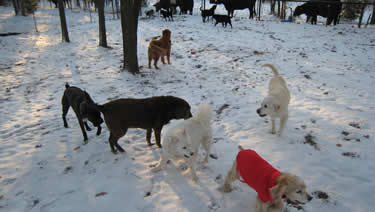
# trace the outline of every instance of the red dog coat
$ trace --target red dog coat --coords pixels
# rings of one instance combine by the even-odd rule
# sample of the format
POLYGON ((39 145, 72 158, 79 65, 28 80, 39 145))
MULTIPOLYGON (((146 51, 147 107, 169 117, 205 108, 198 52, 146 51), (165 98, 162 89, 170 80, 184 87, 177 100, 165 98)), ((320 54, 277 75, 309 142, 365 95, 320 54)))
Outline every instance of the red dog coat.
POLYGON ((275 185, 277 177, 281 174, 279 171, 274 168, 266 161, 259 156, 255 151, 251 150, 243 150, 238 153, 236 160, 237 166, 237 170, 243 180, 240 180, 247 184, 254 189, 258 193, 258 197, 265 203, 273 200, 272 195, 271 197, 270 189, 275 185))

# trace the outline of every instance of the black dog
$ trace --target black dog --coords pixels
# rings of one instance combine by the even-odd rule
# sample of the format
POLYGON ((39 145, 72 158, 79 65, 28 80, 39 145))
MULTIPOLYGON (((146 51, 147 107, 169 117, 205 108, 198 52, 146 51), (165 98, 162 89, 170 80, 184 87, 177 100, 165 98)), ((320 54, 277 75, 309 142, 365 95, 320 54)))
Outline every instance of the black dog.
POLYGON ((154 10, 152 9, 148 10, 147 11, 146 9, 145 14, 148 18, 150 18, 154 16, 154 10))
POLYGON ((87 92, 83 91, 79 88, 71 86, 66 82, 65 88, 66 86, 62 99, 62 113, 63 111, 62 118, 64 123, 64 127, 68 129, 68 125, 66 119, 66 115, 71 105, 77 117, 84 139, 84 143, 87 143, 88 138, 84 126, 89 131, 91 131, 90 127, 88 126, 87 121, 88 120, 93 123, 94 126, 97 127, 97 131, 96 135, 100 135, 101 131, 101 127, 100 124, 104 122, 95 104, 87 92))
POLYGON ((157 147, 161 147, 161 133, 163 126, 173 119, 187 119, 192 117, 190 105, 184 100, 180 98, 171 96, 160 96, 155 97, 140 99, 119 99, 111 101, 102 105, 98 105, 98 108, 103 114, 107 127, 110 131, 109 142, 111 150, 115 154, 117 151, 124 152, 124 149, 117 144, 118 140, 126 134, 129 128, 139 128, 146 129, 146 140, 148 145, 151 146, 151 134, 153 129, 156 140, 157 147))
POLYGON ((215 23, 215 27, 218 23, 222 23, 222 26, 225 27, 226 27, 228 23, 231 27, 232 28, 231 20, 230 16, 226 15, 218 15, 214 14, 213 17, 214 18, 216 22, 215 23))
POLYGON ((215 5, 211 7, 211 8, 207 10, 202 10, 201 8, 201 11, 202 21, 205 22, 207 18, 207 22, 209 19, 209 17, 214 15, 214 12, 217 6, 218 5, 215 5))
POLYGON ((162 9, 160 9, 160 12, 165 20, 167 21, 167 17, 170 22, 172 20, 173 22, 173 14, 171 9, 166 10, 162 9))

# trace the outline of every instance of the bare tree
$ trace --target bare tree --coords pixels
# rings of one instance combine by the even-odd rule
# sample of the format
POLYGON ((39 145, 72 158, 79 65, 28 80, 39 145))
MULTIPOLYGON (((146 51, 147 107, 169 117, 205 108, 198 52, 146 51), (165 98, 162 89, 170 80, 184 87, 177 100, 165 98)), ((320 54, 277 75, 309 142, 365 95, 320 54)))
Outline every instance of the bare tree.
POLYGON ((59 11, 61 26, 62 37, 62 41, 69 42, 70 42, 68 32, 66 21, 65 13, 64 9, 64 5, 63 0, 58 0, 59 11))
POLYGON ((375 24, 375 1, 374 1, 372 13, 371 18, 370 24, 375 24))
POLYGON ((141 2, 141 0, 120 0, 121 16, 121 21, 123 41, 123 47, 124 63, 123 68, 128 70, 130 73, 134 74, 139 73, 139 70, 137 54, 137 36, 138 18, 141 2))
POLYGON ((15 11, 16 16, 21 14, 21 0, 12 0, 13 2, 13 4, 15 11))
POLYGON ((105 48, 109 47, 107 46, 106 31, 105 22, 104 5, 104 0, 96 0, 97 5, 98 9, 99 23, 99 46, 105 47, 105 48))

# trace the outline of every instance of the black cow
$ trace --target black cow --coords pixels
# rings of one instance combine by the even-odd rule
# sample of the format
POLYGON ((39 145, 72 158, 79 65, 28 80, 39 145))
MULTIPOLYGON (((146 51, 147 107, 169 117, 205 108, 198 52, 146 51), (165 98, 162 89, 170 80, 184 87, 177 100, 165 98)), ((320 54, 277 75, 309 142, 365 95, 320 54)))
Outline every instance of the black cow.
POLYGON ((178 0, 160 0, 160 1, 156 3, 153 5, 155 8, 156 12, 159 12, 160 9, 164 9, 168 11, 172 10, 174 14, 176 13, 177 1, 178 0))
POLYGON ((255 15, 255 6, 256 0, 217 0, 216 3, 219 4, 224 4, 225 9, 228 11, 228 16, 233 17, 234 10, 250 9, 249 10, 249 18, 253 18, 255 15))
POLYGON ((293 16, 298 16, 302 14, 306 14, 307 18, 306 22, 311 21, 311 24, 316 24, 317 22, 317 15, 319 15, 327 18, 326 25, 331 25, 332 21, 335 26, 338 22, 338 18, 342 8, 342 3, 338 0, 327 0, 325 1, 330 1, 333 3, 322 3, 314 1, 310 1, 299 6, 297 6, 293 14, 293 16))
POLYGON ((188 10, 189 12, 189 14, 192 15, 194 3, 194 0, 176 0, 177 6, 179 6, 180 10, 180 14, 187 14, 188 10))

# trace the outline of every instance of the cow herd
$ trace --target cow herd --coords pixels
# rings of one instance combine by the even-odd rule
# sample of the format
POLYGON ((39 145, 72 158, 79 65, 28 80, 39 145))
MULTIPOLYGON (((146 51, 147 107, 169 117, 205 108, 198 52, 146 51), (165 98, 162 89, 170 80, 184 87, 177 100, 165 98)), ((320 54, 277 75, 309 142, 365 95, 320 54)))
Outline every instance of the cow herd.
MULTIPOLYGON (((293 16, 299 16, 305 14, 307 18, 306 23, 317 24, 317 15, 327 18, 326 25, 330 25, 332 22, 335 26, 338 23, 340 14, 342 9, 342 3, 338 0, 311 0, 301 5, 296 7, 294 11, 293 16)), ((161 14, 170 13, 176 14, 176 8, 179 7, 180 14, 188 14, 192 15, 194 4, 194 0, 161 0, 153 5, 156 11, 157 12, 161 11, 161 14)), ((232 18, 235 10, 249 9, 249 17, 250 19, 255 17, 255 5, 257 0, 210 0, 210 3, 215 5, 222 4, 227 11, 229 17, 232 18)), ((204 23, 205 21, 204 14, 202 14, 202 19, 204 23)))

